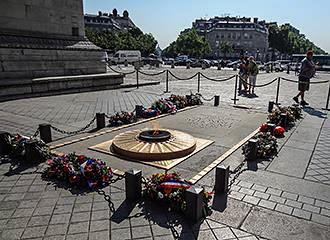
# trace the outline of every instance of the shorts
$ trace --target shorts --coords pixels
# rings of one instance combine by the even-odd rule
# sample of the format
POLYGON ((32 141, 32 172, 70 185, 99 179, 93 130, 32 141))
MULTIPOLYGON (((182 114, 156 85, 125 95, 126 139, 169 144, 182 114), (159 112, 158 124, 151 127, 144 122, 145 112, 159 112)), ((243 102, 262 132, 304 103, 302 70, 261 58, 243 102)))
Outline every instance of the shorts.
POLYGON ((249 84, 252 85, 253 88, 256 84, 256 80, 257 76, 250 75, 249 78, 249 84))
POLYGON ((299 76, 298 90, 301 91, 308 91, 310 87, 310 79, 302 76, 299 76))

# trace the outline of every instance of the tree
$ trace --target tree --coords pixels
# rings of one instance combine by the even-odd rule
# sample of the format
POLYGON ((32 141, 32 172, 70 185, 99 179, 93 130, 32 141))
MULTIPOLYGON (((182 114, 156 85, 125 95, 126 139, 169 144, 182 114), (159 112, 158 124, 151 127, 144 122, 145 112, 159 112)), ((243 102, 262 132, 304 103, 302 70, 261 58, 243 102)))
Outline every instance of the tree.
POLYGON ((211 48, 208 42, 206 41, 204 37, 199 35, 196 31, 197 30, 193 30, 188 32, 180 34, 177 39, 177 40, 171 43, 170 46, 165 49, 164 50, 164 55, 168 57, 174 57, 178 55, 179 54, 187 55, 191 57, 200 58, 198 57, 203 57, 211 52, 211 48))
POLYGON ((225 60, 226 58, 226 57, 228 53, 232 53, 234 50, 231 44, 232 43, 230 43, 227 41, 222 41, 219 46, 220 53, 221 52, 222 52, 224 56, 225 60))

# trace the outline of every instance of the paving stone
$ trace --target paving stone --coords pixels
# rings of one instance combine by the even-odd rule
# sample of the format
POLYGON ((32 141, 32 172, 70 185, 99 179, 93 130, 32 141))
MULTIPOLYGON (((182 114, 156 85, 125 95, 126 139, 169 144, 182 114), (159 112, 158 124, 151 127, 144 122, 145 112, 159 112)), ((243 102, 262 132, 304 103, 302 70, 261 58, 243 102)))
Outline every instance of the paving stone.
POLYGON ((39 207, 54 206, 56 205, 57 199, 41 199, 38 204, 39 207))
POLYGON ((78 213, 73 213, 71 218, 71 222, 73 223, 78 222, 82 222, 89 221, 90 219, 90 214, 92 213, 88 212, 82 212, 78 213))
POLYGON ((201 231, 200 231, 196 233, 195 232, 196 239, 201 239, 199 240, 206 239, 210 240, 214 240, 218 239, 216 238, 211 230, 203 230, 201 231))
POLYGON ((107 231, 103 231, 99 232, 93 232, 89 233, 89 240, 100 240, 100 239, 104 240, 108 240, 110 239, 109 236, 109 232, 107 231))
POLYGON ((76 204, 87 203, 91 203, 93 200, 93 195, 90 194, 90 195, 81 196, 77 197, 76 202, 76 204))
POLYGON ((109 209, 109 207, 108 203, 104 201, 104 198, 102 202, 98 202, 94 203, 96 202, 93 203, 93 208, 92 206, 93 211, 102 210, 109 209))
POLYGON ((48 225, 49 224, 50 216, 51 215, 46 215, 48 216, 35 216, 31 217, 30 222, 29 220, 28 226, 33 227, 37 226, 41 226, 48 225))
POLYGON ((253 190, 245 188, 242 187, 239 191, 239 192, 252 196, 254 194, 255 190, 253 190))
POLYGON ((231 230, 234 232, 235 236, 239 238, 242 237, 247 237, 252 235, 249 233, 238 229, 232 228, 231 230))
POLYGON ((217 228, 222 228, 227 226, 216 221, 209 219, 207 219, 207 223, 209 224, 210 228, 214 229, 217 228))
POLYGON ((259 198, 251 196, 246 195, 243 200, 245 202, 255 205, 257 205, 260 200, 259 198))
POLYGON ((58 191, 44 191, 46 192, 42 192, 41 197, 41 198, 48 199, 56 199, 60 196, 60 192, 58 191))
POLYGON ((250 189, 253 185, 253 183, 243 182, 245 181, 240 181, 237 185, 245 188, 250 189))
POLYGON ((295 201, 288 199, 287 199, 285 203, 285 205, 286 205, 297 208, 302 208, 303 203, 295 201))
POLYGON ((41 195, 41 192, 27 192, 26 194, 25 192, 24 199, 25 200, 31 200, 35 199, 36 200, 40 199, 41 195))
POLYGON ((56 235, 60 235, 64 233, 66 233, 68 224, 58 224, 56 225, 49 225, 47 229, 46 234, 48 236, 56 235))
POLYGON ((229 227, 225 227, 225 228, 214 229, 213 231, 215 235, 216 235, 218 239, 224 239, 222 240, 231 239, 235 238, 235 236, 232 231, 231 231, 229 227))
POLYGON ((151 235, 151 230, 150 226, 138 226, 130 228, 132 229, 132 237, 135 238, 141 238, 150 237, 151 235))
POLYGON ((15 185, 18 186, 28 186, 26 185, 30 186, 33 182, 33 180, 26 180, 22 179, 24 180, 18 180, 15 185))
POLYGON ((256 191, 253 196, 267 200, 270 196, 269 194, 257 191, 256 191))
POLYGON ((18 218, 21 217, 30 217, 33 213, 34 209, 16 209, 16 210, 12 217, 18 218))
POLYGON ((293 213, 291 213, 295 216, 309 220, 310 220, 311 217, 311 213, 301 209, 294 208, 293 213))
POLYGON ((10 193, 24 193, 28 191, 29 187, 30 186, 18 186, 20 187, 15 187, 11 188, 10 193))
POLYGON ((58 205, 70 205, 75 203, 76 197, 62 197, 58 199, 57 204, 58 205))
POLYGON ((33 214, 33 216, 46 215, 51 215, 53 213, 54 207, 55 206, 52 206, 48 207, 41 207, 36 208, 33 214))
POLYGON ((54 210, 54 214, 60 214, 67 213, 71 213, 73 208, 73 205, 57 205, 54 210))
POLYGON ((27 200, 25 201, 20 201, 20 203, 18 207, 19 208, 35 208, 37 206, 38 202, 37 200, 27 200))
POLYGON ((261 185, 255 184, 254 184, 251 189, 261 192, 264 192, 262 193, 266 192, 267 188, 267 187, 261 185))
POLYGON ((270 188, 269 187, 266 191, 266 193, 269 193, 271 195, 281 196, 282 192, 281 190, 270 188))
POLYGON ((313 200, 315 199, 303 196, 299 196, 298 199, 298 201, 309 204, 313 205, 315 201, 313 200))
POLYGON ((241 187, 236 185, 232 185, 231 188, 232 191, 234 191, 238 192, 239 191, 241 187))
POLYGON ((270 200, 274 202, 275 202, 279 203, 284 204, 284 203, 286 199, 284 198, 279 197, 277 196, 271 195, 269 199, 270 200))
POLYGON ((86 233, 80 233, 82 234, 67 235, 66 240, 87 240, 88 238, 88 234, 86 233))
POLYGON ((129 221, 126 219, 119 221, 121 222, 117 221, 116 221, 112 219, 111 222, 111 228, 112 230, 115 229, 129 228, 130 226, 129 221))
POLYGON ((171 234, 171 230, 168 228, 160 226, 156 224, 152 224, 151 226, 152 228, 153 236, 171 235, 169 234, 171 234))
POLYGON ((262 199, 261 199, 258 205, 259 206, 267 208, 273 210, 275 208, 276 204, 275 202, 270 201, 262 199))
POLYGON ((131 226, 144 226, 149 225, 149 220, 147 219, 143 216, 138 218, 133 218, 130 220, 131 226))
POLYGON ((69 230, 68 234, 83 233, 88 232, 89 222, 82 222, 78 223, 74 223, 69 225, 69 230))
POLYGON ((109 218, 110 211, 108 210, 102 210, 100 211, 93 211, 92 214, 92 220, 96 220, 109 219, 109 218))
POLYGON ((30 238, 43 237, 46 230, 47 226, 42 226, 40 227, 30 227, 26 228, 24 232, 22 237, 23 239, 26 238, 30 238))
POLYGON ((45 185, 33 185, 27 190, 30 192, 40 192, 44 191, 45 187, 45 185))
POLYGON ((109 220, 98 220, 94 221, 91 221, 90 231, 97 231, 108 230, 110 226, 110 224, 109 220))
POLYGON ((130 229, 112 229, 111 232, 111 239, 114 240, 118 240, 131 239, 131 234, 130 229))
POLYGON ((12 218, 5 222, 3 222, 3 224, 4 228, 9 229, 20 227, 20 228, 24 228, 26 227, 29 220, 29 217, 24 217, 26 218, 12 218))
POLYGON ((317 206, 329 209, 330 211, 330 202, 328 202, 316 199, 315 204, 317 206))
POLYGON ((292 207, 280 204, 277 204, 275 208, 276 212, 277 211, 291 215, 291 212, 292 214, 293 209, 292 207))
POLYGON ((5 198, 4 197, 4 201, 7 201, 20 200, 24 199, 25 193, 14 193, 12 194, 7 194, 5 198))
POLYGON ((67 214, 65 214, 53 215, 50 221, 50 224, 68 224, 70 220, 71 214, 69 213, 67 214))
POLYGON ((1 239, 8 240, 20 239, 22 235, 23 231, 24 233, 24 228, 15 228, 17 229, 3 230, 4 231, 0 232, 1 236, 1 239))
POLYGON ((322 208, 321 210, 321 214, 326 216, 330 217, 330 210, 326 209, 327 208, 322 208))
POLYGON ((318 223, 329 226, 330 224, 330 218, 325 216, 314 213, 312 213, 312 217, 311 220, 318 223))
POLYGON ((4 201, 0 202, 0 209, 6 210, 15 209, 18 207, 20 202, 18 201, 4 201))
POLYGON ((303 208, 304 210, 316 213, 320 213, 320 208, 318 207, 307 204, 303 204, 302 210, 303 208))
POLYGON ((81 212, 91 211, 92 207, 92 204, 90 203, 85 203, 83 204, 76 204, 74 205, 74 209, 73 211, 74 213, 81 212))
POLYGON ((245 194, 241 193, 242 192, 231 191, 229 195, 230 197, 238 200, 242 200, 244 198, 245 194))
POLYGON ((171 235, 165 235, 163 236, 156 236, 155 235, 154 240, 174 240, 173 236, 171 235))
POLYGON ((249 236, 245 237, 239 238, 239 240, 258 240, 260 239, 254 236, 249 236))
POLYGON ((284 198, 290 199, 293 200, 297 200, 298 198, 298 194, 291 193, 287 192, 283 192, 281 196, 284 198))
POLYGON ((44 240, 65 240, 65 235, 58 235, 54 236, 47 236, 42 239, 44 240))

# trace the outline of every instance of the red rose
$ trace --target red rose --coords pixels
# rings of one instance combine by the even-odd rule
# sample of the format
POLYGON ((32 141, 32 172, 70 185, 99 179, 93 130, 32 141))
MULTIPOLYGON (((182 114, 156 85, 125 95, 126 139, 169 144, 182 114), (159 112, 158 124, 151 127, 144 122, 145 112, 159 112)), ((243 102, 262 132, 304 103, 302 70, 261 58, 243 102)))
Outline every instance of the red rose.
POLYGON ((72 184, 76 183, 80 180, 79 176, 75 175, 74 176, 70 176, 69 178, 69 182, 72 184))
POLYGON ((265 124, 262 124, 259 129, 260 132, 267 132, 268 130, 268 126, 265 122, 265 124))

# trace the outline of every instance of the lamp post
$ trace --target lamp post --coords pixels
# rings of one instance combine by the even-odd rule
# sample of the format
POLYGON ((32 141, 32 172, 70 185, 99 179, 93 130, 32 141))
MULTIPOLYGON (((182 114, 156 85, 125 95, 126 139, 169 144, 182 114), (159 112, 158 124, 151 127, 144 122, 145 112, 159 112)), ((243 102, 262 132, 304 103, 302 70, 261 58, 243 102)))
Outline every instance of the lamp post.
POLYGON ((259 55, 260 53, 259 49, 257 49, 256 54, 256 61, 260 60, 259 59, 259 55))

